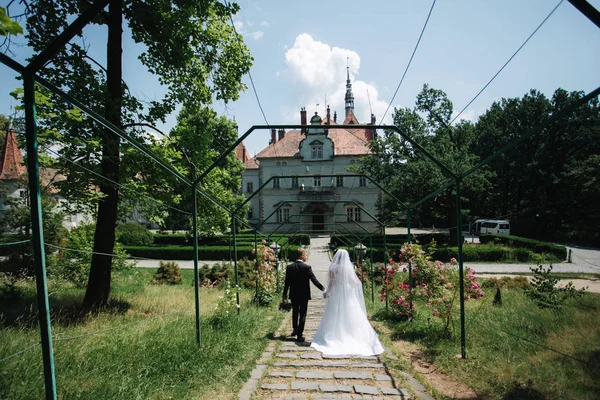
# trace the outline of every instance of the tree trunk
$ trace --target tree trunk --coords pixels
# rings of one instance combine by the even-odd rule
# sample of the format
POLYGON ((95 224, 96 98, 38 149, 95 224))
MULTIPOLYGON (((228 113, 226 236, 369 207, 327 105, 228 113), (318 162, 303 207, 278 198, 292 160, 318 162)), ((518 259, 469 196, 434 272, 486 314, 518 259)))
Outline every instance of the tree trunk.
MULTIPOLYGON (((100 189, 105 196, 99 203, 94 240, 94 253, 92 257, 89 279, 83 305, 87 308, 96 308, 108 305, 111 283, 111 276, 112 256, 102 254, 112 254, 114 249, 118 201, 118 189, 101 182, 100 189)), ((121 84, 122 72, 122 0, 112 0, 109 5, 107 56, 107 95, 105 105, 105 118, 119 128, 121 124, 122 88, 121 84)), ((102 142, 101 174, 118 183, 120 161, 119 138, 105 127, 102 142)))

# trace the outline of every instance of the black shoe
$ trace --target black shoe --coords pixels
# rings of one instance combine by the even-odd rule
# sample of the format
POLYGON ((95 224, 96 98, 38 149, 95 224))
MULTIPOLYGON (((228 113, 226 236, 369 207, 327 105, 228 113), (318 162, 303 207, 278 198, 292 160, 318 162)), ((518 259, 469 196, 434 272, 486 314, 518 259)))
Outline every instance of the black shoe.
POLYGON ((297 341, 298 342, 302 343, 305 342, 305 337, 301 336, 298 336, 297 341))
POLYGON ((297 336, 297 334, 295 330, 293 330, 291 334, 288 336, 297 336))

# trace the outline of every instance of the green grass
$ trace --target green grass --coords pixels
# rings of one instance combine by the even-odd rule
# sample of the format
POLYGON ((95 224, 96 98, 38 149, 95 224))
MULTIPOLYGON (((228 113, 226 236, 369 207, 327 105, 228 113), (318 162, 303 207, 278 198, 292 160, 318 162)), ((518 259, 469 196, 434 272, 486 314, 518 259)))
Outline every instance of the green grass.
MULTIPOLYGON (((201 323, 202 345, 197 347, 195 339, 194 296, 191 271, 183 270, 184 284, 176 286, 149 285, 154 269, 134 269, 114 274, 111 309, 92 315, 82 315, 77 311, 83 292, 60 281, 50 281, 56 376, 59 397, 63 399, 78 398, 92 399, 133 398, 153 399, 176 398, 224 399, 236 398, 272 334, 278 327, 283 316, 275 307, 259 309, 249 304, 250 292, 242 292, 242 313, 220 318, 213 313, 217 299, 224 291, 216 289, 201 289, 201 323), (71 340, 55 340, 79 335, 85 335, 71 340)), ((15 353, 40 340, 36 320, 33 282, 18 282, 20 296, 11 298, 12 307, 4 308, 6 298, 0 298, 3 305, 0 320, 0 359, 15 353)), ((44 393, 41 348, 37 346, 20 355, 0 363, 0 398, 22 399, 42 398, 44 393)))
POLYGON ((444 333, 440 320, 431 316, 422 304, 418 304, 418 314, 413 323, 392 320, 385 311, 385 304, 380 302, 373 304, 367 299, 367 306, 377 322, 386 327, 385 341, 394 348, 394 341, 403 340, 416 344, 429 356, 437 369, 460 380, 474 389, 482 398, 499 399, 549 399, 553 398, 586 399, 597 399, 600 392, 600 295, 587 293, 581 298, 573 300, 560 312, 539 309, 518 289, 502 290, 502 307, 491 305, 496 290, 489 289, 482 300, 466 302, 466 360, 456 358, 461 351, 458 312, 452 326, 451 337, 444 333))

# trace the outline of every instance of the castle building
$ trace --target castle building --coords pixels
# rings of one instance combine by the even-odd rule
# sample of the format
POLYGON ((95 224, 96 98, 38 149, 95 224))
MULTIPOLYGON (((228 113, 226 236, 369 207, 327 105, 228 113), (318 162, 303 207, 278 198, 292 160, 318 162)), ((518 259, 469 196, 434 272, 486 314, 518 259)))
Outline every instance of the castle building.
MULTIPOLYGON (((272 130, 269 145, 255 156, 244 161, 243 184, 242 192, 248 197, 266 182, 267 186, 252 198, 248 218, 250 225, 260 226, 259 231, 266 232, 288 233, 292 232, 357 234, 363 236, 380 228, 371 216, 377 216, 376 207, 381 197, 381 191, 365 177, 344 176, 355 173, 349 170, 360 158, 371 154, 368 143, 376 137, 375 129, 362 126, 355 129, 334 128, 338 124, 336 112, 332 119, 328 105, 324 120, 316 113, 310 118, 310 125, 300 130, 272 130)), ((350 78, 348 73, 345 98, 345 116, 342 125, 360 124, 354 113, 354 99, 350 78)), ((300 124, 307 125, 307 111, 303 107, 300 112, 300 124)), ((372 114, 370 124, 375 125, 375 118, 372 114)))

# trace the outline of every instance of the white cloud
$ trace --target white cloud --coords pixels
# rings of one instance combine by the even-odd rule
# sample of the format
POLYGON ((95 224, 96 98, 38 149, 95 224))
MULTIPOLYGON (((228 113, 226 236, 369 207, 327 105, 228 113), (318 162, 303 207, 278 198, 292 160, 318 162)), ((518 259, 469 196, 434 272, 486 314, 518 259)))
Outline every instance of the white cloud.
MULTIPOLYGON (((355 51, 331 46, 327 44, 313 39, 309 34, 303 33, 296 38, 293 46, 285 54, 286 69, 277 73, 277 77, 290 81, 294 86, 297 100, 294 106, 296 110, 286 109, 281 110, 283 120, 288 121, 292 118, 292 122, 299 122, 299 108, 305 106, 310 116, 316 111, 323 117, 325 113, 325 95, 331 108, 331 114, 337 111, 339 124, 343 121, 345 114, 345 103, 346 81, 347 77, 346 66, 348 64, 353 93, 355 98, 355 113, 360 123, 370 123, 369 96, 371 103, 372 110, 381 124, 380 119, 388 106, 387 102, 379 98, 380 93, 375 85, 356 79, 360 68, 360 57, 355 51)), ((391 123, 391 114, 389 110, 384 122, 391 123)))
POLYGON ((260 26, 265 27, 269 27, 270 25, 270 23, 266 21, 264 21, 264 20, 260 22, 260 26))
POLYGON ((249 36, 254 40, 259 40, 264 36, 264 32, 260 31, 256 31, 249 34, 249 36))
POLYGON ((234 18, 234 26, 238 33, 242 33, 244 30, 244 22, 238 19, 236 21, 234 18))

